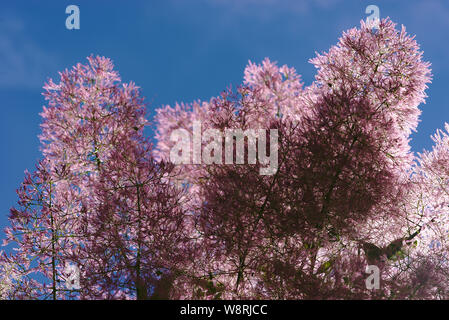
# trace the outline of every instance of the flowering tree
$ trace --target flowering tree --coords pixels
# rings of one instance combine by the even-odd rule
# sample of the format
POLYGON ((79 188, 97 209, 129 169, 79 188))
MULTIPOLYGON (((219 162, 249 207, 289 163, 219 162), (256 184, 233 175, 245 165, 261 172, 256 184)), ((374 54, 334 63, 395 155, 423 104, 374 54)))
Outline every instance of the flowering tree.
MULTIPOLYGON (((45 160, 38 166, 34 175, 28 174, 19 191, 19 209, 12 208, 10 218, 12 226, 6 229, 7 242, 17 242, 19 251, 12 256, 4 255, 4 261, 15 266, 16 273, 20 272, 29 277, 34 290, 25 290, 33 298, 66 298, 70 297, 91 298, 146 298, 152 294, 151 288, 158 282, 162 275, 176 266, 183 237, 184 214, 179 204, 181 191, 171 185, 171 165, 153 161, 150 143, 143 136, 145 110, 137 88, 132 84, 122 84, 109 59, 90 57, 88 66, 79 64, 71 70, 61 73, 61 81, 57 84, 51 80, 45 87, 45 96, 49 103, 48 107, 44 107, 41 140, 45 160), (71 275, 67 275, 67 269, 79 271, 80 282, 73 286, 71 275)), ((18 298, 26 287, 18 285, 18 298)))
POLYGON ((258 165, 184 165, 179 168, 181 177, 191 183, 189 210, 196 211, 203 249, 205 262, 198 267, 198 259, 192 266, 192 271, 205 278, 209 275, 211 282, 223 289, 223 298, 334 298, 411 297, 413 290, 406 290, 415 273, 413 263, 418 265, 433 255, 428 252, 423 229, 430 230, 432 196, 423 202, 426 192, 422 189, 428 178, 415 163, 408 143, 411 131, 416 129, 419 113, 418 105, 424 101, 426 84, 430 81, 429 64, 422 62, 417 43, 402 30, 398 32, 391 21, 383 20, 376 31, 362 22, 361 29, 352 29, 344 33, 337 46, 311 60, 318 70, 315 82, 305 88, 293 69, 284 66, 280 68, 266 59, 261 66, 250 63, 245 72, 245 83, 234 93, 228 91, 208 102, 164 108, 158 111, 158 150, 160 158, 167 158, 174 145, 170 135, 174 129, 183 128, 194 134, 192 124, 198 120, 204 128, 277 128, 279 132, 279 167, 273 176, 259 175, 258 165), (382 284, 379 290, 369 291, 365 285, 365 266, 376 264, 382 270, 382 284))
POLYGON ((14 254, 2 254, 0 292, 2 298, 211 299, 237 299, 448 298, 447 231, 449 132, 437 131, 433 151, 413 155, 409 145, 410 134, 417 127, 420 110, 431 75, 415 40, 386 18, 375 30, 369 23, 345 32, 335 47, 311 60, 317 69, 316 80, 306 88, 294 69, 277 65, 267 59, 260 65, 250 63, 245 71, 244 82, 235 92, 229 89, 209 101, 158 108, 156 118, 156 149, 142 134, 146 125, 144 105, 134 84, 122 84, 109 59, 90 57, 88 65, 79 65, 63 73, 58 84, 51 81, 45 86, 49 106, 44 108, 41 140, 44 159, 33 174, 27 174, 19 193, 19 207, 10 210, 11 227, 6 229, 6 242, 18 244, 14 254), (366 285, 366 267, 375 265, 380 271, 380 284, 375 290, 366 285), (170 161, 181 154, 182 164, 173 165, 170 161), (74 271, 79 272, 79 281, 72 282, 74 271))

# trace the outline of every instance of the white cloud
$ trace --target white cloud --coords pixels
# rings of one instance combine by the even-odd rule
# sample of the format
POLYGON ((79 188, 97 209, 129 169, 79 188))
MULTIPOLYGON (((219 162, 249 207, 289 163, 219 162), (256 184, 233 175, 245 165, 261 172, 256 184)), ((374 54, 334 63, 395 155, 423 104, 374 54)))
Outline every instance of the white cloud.
POLYGON ((315 8, 329 10, 342 0, 198 0, 194 1, 174 0, 170 1, 178 7, 186 6, 187 7, 198 5, 204 5, 218 9, 228 18, 238 19, 244 16, 257 18, 263 21, 268 21, 281 15, 287 14, 304 15, 308 14, 315 8))
POLYGON ((258 15, 263 18, 289 12, 291 13, 303 15, 309 13, 314 7, 322 9, 328 9, 336 5, 341 0, 203 0, 207 3, 218 5, 224 8, 229 9, 237 13, 252 15, 258 15))
POLYGON ((428 0, 424 2, 414 2, 408 6, 408 10, 407 10, 409 17, 412 17, 417 27, 415 32, 417 35, 417 40, 424 52, 424 57, 425 59, 428 48, 432 50, 432 71, 441 73, 449 69, 447 54, 448 47, 447 36, 449 32, 449 2, 446 0, 428 0))
POLYGON ((54 56, 46 52, 32 39, 27 34, 27 27, 23 20, 11 13, 2 13, 0 16, 0 87, 5 88, 19 87, 34 88, 43 86, 48 70, 54 69, 56 64, 54 56))

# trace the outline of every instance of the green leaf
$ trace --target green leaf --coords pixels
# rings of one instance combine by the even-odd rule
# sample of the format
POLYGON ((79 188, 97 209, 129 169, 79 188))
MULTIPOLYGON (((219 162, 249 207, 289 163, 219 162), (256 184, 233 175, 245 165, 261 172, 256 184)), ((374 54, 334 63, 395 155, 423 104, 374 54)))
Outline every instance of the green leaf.
POLYGON ((202 297, 204 297, 205 293, 205 292, 200 289, 197 289, 197 296, 201 298, 202 297))
POLYGON ((318 272, 319 273, 324 273, 328 272, 331 268, 332 264, 332 261, 330 260, 325 262, 319 267, 318 272))

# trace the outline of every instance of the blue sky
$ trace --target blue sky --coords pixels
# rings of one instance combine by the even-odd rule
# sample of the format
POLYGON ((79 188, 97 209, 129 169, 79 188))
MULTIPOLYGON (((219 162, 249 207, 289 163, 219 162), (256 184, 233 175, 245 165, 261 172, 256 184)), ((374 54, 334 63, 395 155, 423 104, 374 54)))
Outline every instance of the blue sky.
POLYGON ((84 63, 90 54, 111 57, 124 82, 133 81, 142 88, 151 116, 155 108, 177 102, 190 102, 197 99, 207 100, 217 95, 229 85, 241 83, 245 66, 249 60, 260 62, 266 57, 295 68, 308 86, 313 80, 315 69, 308 61, 315 53, 325 51, 336 42, 342 31, 359 25, 360 20, 366 18, 365 9, 370 3, 379 6, 381 18, 389 16, 393 21, 406 26, 408 32, 415 35, 424 53, 424 58, 432 63, 434 79, 428 91, 427 104, 421 106, 423 112, 417 134, 413 134, 411 144, 415 152, 432 146, 430 136, 438 128, 443 128, 445 121, 449 122, 449 99, 447 93, 449 89, 449 0, 405 1, 319 0, 219 0, 109 1, 17 0, 0 4, 0 100, 2 113, 0 119, 0 227, 6 226, 8 210, 17 200, 15 191, 22 180, 24 169, 32 170, 40 156, 38 139, 41 109, 45 102, 41 94, 43 84, 49 77, 57 78, 57 72, 80 62, 84 63), (65 8, 71 4, 79 5, 81 24, 80 30, 67 30, 65 26, 66 17, 65 8))

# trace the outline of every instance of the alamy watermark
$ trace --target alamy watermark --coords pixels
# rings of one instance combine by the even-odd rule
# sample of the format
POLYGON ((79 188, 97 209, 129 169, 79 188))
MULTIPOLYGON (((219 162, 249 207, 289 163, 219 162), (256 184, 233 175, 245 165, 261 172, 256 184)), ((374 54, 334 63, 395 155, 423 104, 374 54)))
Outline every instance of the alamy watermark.
POLYGON ((66 14, 70 14, 66 19, 65 25, 68 30, 74 30, 72 29, 79 30, 80 28, 80 10, 78 6, 76 5, 70 5, 66 7, 66 14))
POLYGON ((380 18, 380 10, 378 6, 374 5, 368 5, 365 10, 365 13, 371 15, 366 18, 366 22, 369 24, 372 24, 375 29, 377 29, 379 28, 380 18))
POLYGON ((68 290, 79 290, 80 288, 80 271, 78 267, 76 265, 72 264, 66 263, 64 270, 65 278, 65 285, 68 290))
POLYGON ((370 290, 375 289, 379 289, 380 287, 380 272, 379 268, 375 265, 368 265, 366 268, 365 273, 370 274, 370 275, 365 281, 366 288, 370 290))
POLYGON ((223 164, 223 138, 225 147, 225 164, 234 164, 234 150, 235 152, 235 164, 245 164, 245 137, 247 140, 247 152, 248 164, 256 164, 256 153, 257 159, 262 166, 258 172, 262 175, 272 175, 278 170, 278 129, 269 129, 269 156, 267 156, 267 129, 245 129, 247 130, 226 128, 223 133, 217 129, 208 129, 202 132, 200 121, 193 121, 193 136, 185 129, 180 128, 175 130, 171 133, 170 140, 177 143, 170 149, 170 161, 175 164, 223 164))

